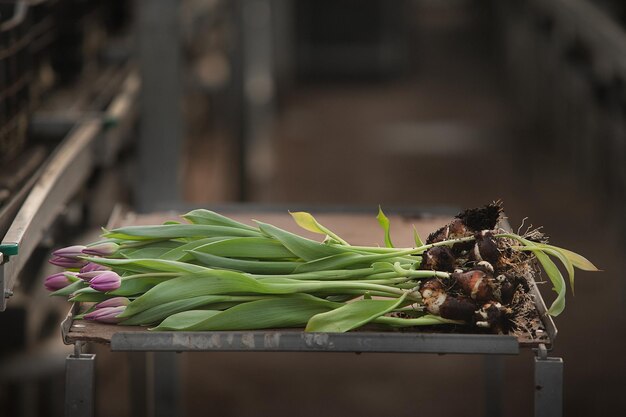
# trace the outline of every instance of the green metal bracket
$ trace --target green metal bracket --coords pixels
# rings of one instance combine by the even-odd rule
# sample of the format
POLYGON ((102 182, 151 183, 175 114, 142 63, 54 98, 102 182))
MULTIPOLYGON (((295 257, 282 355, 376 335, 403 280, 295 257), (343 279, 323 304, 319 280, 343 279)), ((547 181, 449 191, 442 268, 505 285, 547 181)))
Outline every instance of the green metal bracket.
POLYGON ((1 244, 0 245, 0 251, 3 255, 8 257, 9 256, 17 255, 18 254, 18 250, 19 248, 17 243, 3 243, 1 244))

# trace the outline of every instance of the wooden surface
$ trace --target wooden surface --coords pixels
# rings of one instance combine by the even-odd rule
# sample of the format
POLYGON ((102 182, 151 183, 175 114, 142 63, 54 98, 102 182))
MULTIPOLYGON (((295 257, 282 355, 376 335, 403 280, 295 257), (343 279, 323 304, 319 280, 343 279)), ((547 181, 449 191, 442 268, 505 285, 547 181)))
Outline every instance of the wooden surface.
POLYGON ((121 326, 110 324, 104 324, 86 320, 75 320, 77 321, 72 321, 70 329, 65 338, 65 342, 71 344, 79 341, 84 342, 105 344, 109 344, 113 335, 118 332, 147 331, 147 327, 135 326, 121 326))

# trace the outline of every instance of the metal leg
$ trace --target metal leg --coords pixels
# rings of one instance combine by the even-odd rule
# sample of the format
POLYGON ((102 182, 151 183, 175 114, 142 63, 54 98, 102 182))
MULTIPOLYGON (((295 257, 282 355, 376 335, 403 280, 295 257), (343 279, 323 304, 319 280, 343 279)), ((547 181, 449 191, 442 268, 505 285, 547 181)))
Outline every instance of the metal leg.
POLYGON ((498 417, 502 416, 502 399, 504 375, 504 367, 503 358, 498 355, 487 355, 484 360, 485 382, 485 417, 498 417))
POLYGON ((95 361, 95 354, 82 354, 77 344, 74 354, 69 355, 66 360, 65 408, 65 417, 93 417, 94 413, 95 361))
POLYGON ((151 358, 148 363, 151 386, 149 393, 151 400, 147 403, 151 409, 149 415, 156 417, 171 417, 181 415, 182 411, 179 408, 179 388, 178 359, 177 354, 173 352, 154 352, 149 354, 148 358, 151 358))
POLYGON ((147 417, 147 391, 146 386, 147 380, 146 375, 147 369, 146 365, 147 360, 147 356, 145 352, 128 352, 128 357, 130 372, 131 394, 131 415, 134 417, 147 417))
POLYGON ((547 352, 545 346, 540 345, 538 354, 535 358, 535 417, 561 417, 563 413, 563 360, 560 358, 553 358, 547 357, 547 352))

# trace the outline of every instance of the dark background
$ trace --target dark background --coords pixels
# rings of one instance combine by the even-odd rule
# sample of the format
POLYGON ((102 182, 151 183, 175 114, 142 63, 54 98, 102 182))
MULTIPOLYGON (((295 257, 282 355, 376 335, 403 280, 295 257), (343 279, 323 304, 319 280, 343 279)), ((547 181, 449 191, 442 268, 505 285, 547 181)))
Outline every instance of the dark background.
MULTIPOLYGON (((46 97, 61 91, 81 92, 90 76, 121 60, 138 70, 144 85, 138 105, 139 121, 129 146, 112 166, 95 174, 91 183, 101 203, 64 241, 77 241, 105 222, 113 205, 119 201, 140 212, 238 202, 289 206, 342 205, 371 208, 373 222, 377 206, 467 208, 501 200, 514 230, 522 223, 543 226, 552 243, 582 253, 604 271, 577 274, 576 295, 568 294, 566 311, 555 320, 559 331, 552 355, 565 359, 564 416, 586 416, 619 414, 626 385, 626 285, 623 278, 625 238, 626 144, 626 9, 622 1, 504 1, 260 0, 163 2, 150 21, 147 1, 116 3, 97 20, 113 35, 102 36, 91 22, 73 34, 71 20, 62 22, 50 56, 54 76, 46 97), (67 47, 78 35, 82 46, 97 44, 96 57, 69 54, 67 47)), ((256 416, 407 416, 411 415, 482 416, 494 400, 484 389, 486 368, 483 356, 352 354, 180 354, 183 415, 256 416)), ((0 373, 0 415, 62 415, 63 359, 66 352, 57 337, 41 350, 60 358, 45 376, 20 376, 20 369, 0 373)), ((97 415, 132 416, 128 362, 134 357, 95 345, 98 358, 97 415)), ((518 356, 504 358, 502 412, 508 416, 528 416, 533 412, 533 353, 526 350, 518 356)), ((13 343, 9 337, 2 339, 1 363, 6 369, 44 342, 13 343)), ((19 333, 15 317, 43 306, 1 312, 0 328, 19 333)), ((540 287, 547 301, 553 299, 547 284, 540 287)), ((59 316, 44 325, 58 329, 59 316)), ((69 308, 62 300, 55 308, 69 308)))

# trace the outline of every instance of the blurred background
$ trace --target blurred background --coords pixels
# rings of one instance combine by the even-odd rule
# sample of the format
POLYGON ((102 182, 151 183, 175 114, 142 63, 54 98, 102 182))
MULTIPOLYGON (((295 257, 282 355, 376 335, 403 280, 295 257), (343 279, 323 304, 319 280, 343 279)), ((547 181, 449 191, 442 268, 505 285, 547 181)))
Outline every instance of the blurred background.
MULTIPOLYGON (((378 203, 388 208, 455 210, 501 200, 514 230, 523 222, 542 225, 554 243, 584 254, 605 272, 578 274, 576 294, 556 321, 559 332, 552 354, 565 359, 564 414, 570 416, 608 415, 621 409, 626 385, 626 284, 623 278, 626 223, 626 3, 620 0, 151 0, 0 0, 0 229, 6 263, 14 230, 27 231, 20 256, 1 266, 0 281, 16 284, 0 315, 0 416, 59 416, 63 414, 64 361, 71 348, 62 344, 58 326, 70 306, 47 296, 41 282, 52 270, 45 262, 52 248, 83 241, 105 224, 116 206, 144 213, 247 202, 256 206, 366 208, 375 216, 378 203), (27 199, 29 216, 15 217, 27 199), (40 177, 44 168, 53 168, 54 178, 40 177)), ((506 416, 531 416, 534 396, 532 351, 504 359, 501 402, 485 393, 485 361, 479 356, 312 354, 181 354, 180 415, 277 416, 494 415, 492 403, 506 416)), ((97 416, 136 416, 128 365, 135 357, 94 345, 97 361, 97 416)))

